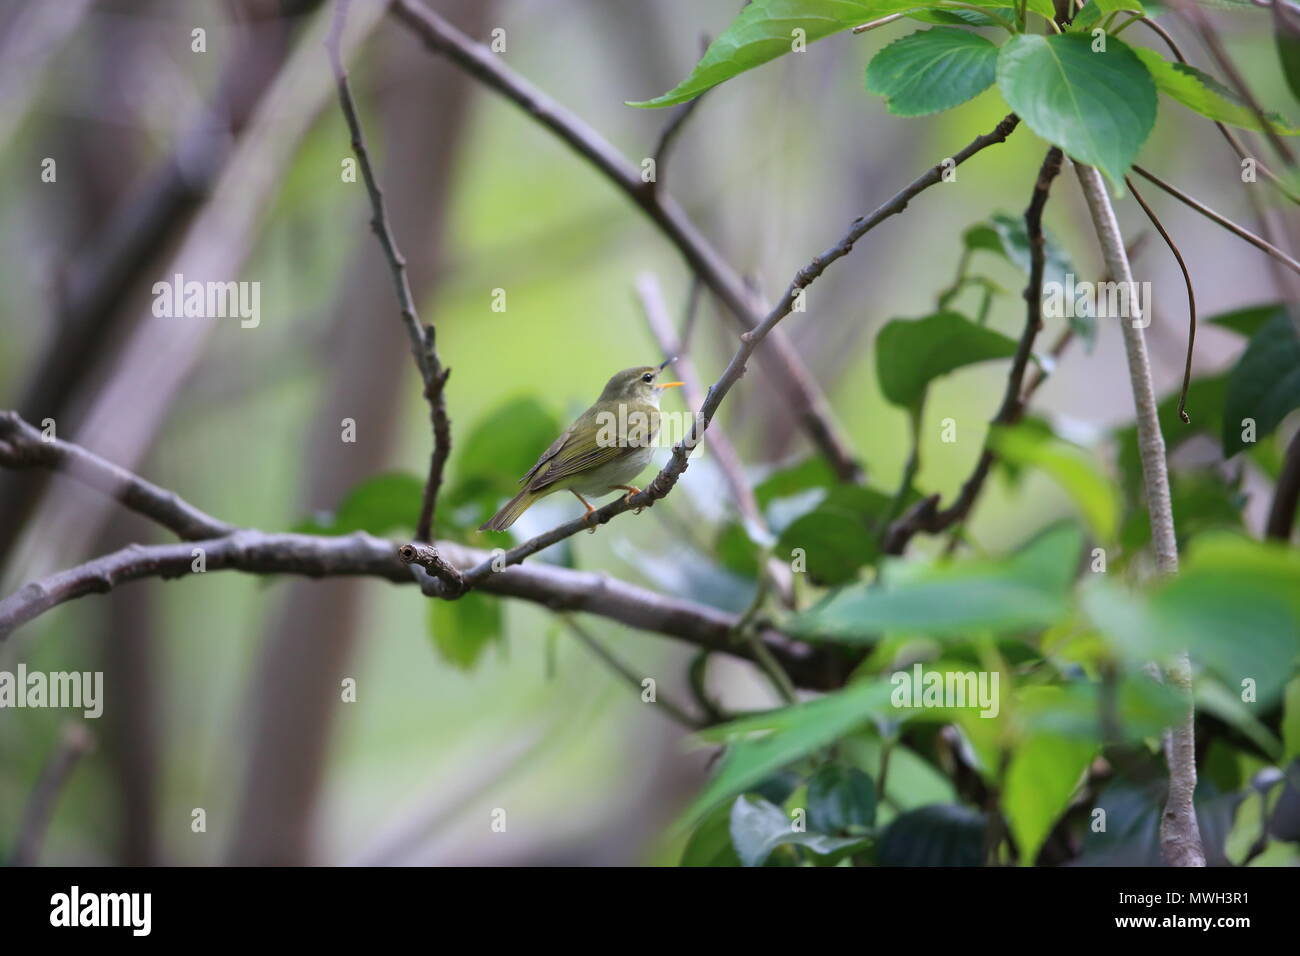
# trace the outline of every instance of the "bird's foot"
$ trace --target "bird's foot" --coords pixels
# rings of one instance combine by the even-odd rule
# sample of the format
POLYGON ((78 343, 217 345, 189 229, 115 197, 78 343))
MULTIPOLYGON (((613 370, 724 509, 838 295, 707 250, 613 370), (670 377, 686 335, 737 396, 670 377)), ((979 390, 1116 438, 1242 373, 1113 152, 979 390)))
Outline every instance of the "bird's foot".
MULTIPOLYGON (((641 493, 641 489, 630 485, 616 485, 612 487, 618 489, 625 490, 629 493, 624 496, 624 501, 630 503, 632 497, 641 493)), ((634 514, 639 514, 644 511, 646 506, 641 506, 634 509, 634 514)))
MULTIPOLYGON (((587 523, 596 512, 596 509, 589 504, 585 502, 587 510, 582 519, 584 523, 587 523)), ((593 525, 587 529, 587 534, 594 534, 597 529, 597 525, 593 525)))

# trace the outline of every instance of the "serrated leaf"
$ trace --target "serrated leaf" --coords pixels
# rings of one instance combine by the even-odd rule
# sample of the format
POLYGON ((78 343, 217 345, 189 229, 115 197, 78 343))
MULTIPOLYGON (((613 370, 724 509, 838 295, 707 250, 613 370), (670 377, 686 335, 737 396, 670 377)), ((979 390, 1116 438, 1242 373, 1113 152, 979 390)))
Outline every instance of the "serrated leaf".
POLYGON ((1256 441, 1270 434, 1290 412, 1300 406, 1300 339, 1289 316, 1283 311, 1264 324, 1252 338, 1247 348, 1229 375, 1225 400, 1222 437, 1224 457, 1230 457, 1246 447, 1243 435, 1246 420, 1253 420, 1256 441))
MULTIPOLYGON (((1138 48, 1133 51, 1146 66, 1159 90, 1196 112, 1212 120, 1245 129, 1262 130, 1263 124, 1247 102, 1231 89, 1197 68, 1187 64, 1171 62, 1150 49, 1138 48)), ((1264 114, 1274 131, 1286 135, 1294 135, 1300 131, 1294 127, 1282 116, 1273 111, 1264 114)))
POLYGON ((889 113, 905 116, 922 116, 946 110, 972 99, 994 83, 996 75, 997 49, 988 39, 967 30, 953 27, 937 27, 930 30, 919 31, 890 43, 875 55, 867 68, 866 83, 868 91, 885 97, 889 113))
POLYGON ((682 103, 741 73, 792 52, 797 31, 802 31, 803 41, 809 43, 880 17, 926 5, 910 0, 752 0, 726 30, 712 42, 699 62, 687 77, 669 92, 649 100, 627 103, 633 107, 656 108, 682 103))
POLYGON ((876 360, 878 379, 884 397, 895 406, 912 409, 922 400, 931 381, 954 370, 975 363, 1013 356, 1018 348, 1015 340, 971 321, 958 313, 945 311, 917 320, 893 319, 883 327, 876 339, 876 360))
POLYGON ((1090 38, 1076 33, 1047 36, 1023 34, 1010 38, 1000 49, 996 79, 1005 100, 1030 128, 1042 138, 1062 148, 1072 159, 1098 167, 1116 184, 1120 185, 1155 123, 1157 95, 1154 82, 1142 61, 1120 40, 1108 38, 1104 52, 1093 52, 1090 38))

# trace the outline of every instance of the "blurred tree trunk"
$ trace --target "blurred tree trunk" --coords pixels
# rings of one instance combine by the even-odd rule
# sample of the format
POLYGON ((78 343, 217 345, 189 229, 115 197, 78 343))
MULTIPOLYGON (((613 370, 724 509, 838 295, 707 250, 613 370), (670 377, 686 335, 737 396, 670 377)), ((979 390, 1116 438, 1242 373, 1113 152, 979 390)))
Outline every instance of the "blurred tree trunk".
MULTIPOLYGON (((84 242, 76 231, 69 238, 67 264, 50 337, 16 403, 21 415, 37 424, 47 417, 56 419, 60 436, 73 434, 70 402, 101 369, 112 367, 106 358, 129 337, 126 330, 141 313, 127 302, 132 291, 149 276, 184 231, 226 163, 234 143, 288 56, 295 24, 287 18, 316 8, 321 0, 288 0, 281 6, 286 18, 256 18, 264 4, 258 0, 242 0, 232 5, 234 19, 244 25, 231 34, 238 39, 212 100, 179 138, 175 150, 152 170, 138 190, 126 190, 123 183, 108 196, 113 204, 87 218, 94 228, 84 242)), ((4 566, 49 477, 40 472, 0 472, 0 499, 7 503, 0 511, 0 569, 4 566)), ((74 182, 81 186, 80 197, 93 201, 105 195, 104 169, 130 174, 118 158, 132 153, 120 146, 121 128, 110 124, 90 130, 95 140, 72 152, 73 162, 90 161, 94 176, 79 168, 74 182)), ((107 34, 115 48, 104 52, 104 69, 113 70, 131 57, 132 30, 107 34)), ((117 84, 105 78, 105 91, 116 91, 117 84)), ((108 101, 109 116, 117 105, 108 101)))
MULTIPOLYGON (((319 583, 306 581, 288 584, 282 607, 268 626, 249 701, 251 747, 229 859, 237 864, 300 864, 312 860, 312 830, 336 715, 341 703, 341 683, 356 648, 363 584, 337 580, 319 583)), ((353 224, 358 250, 338 298, 327 390, 310 430, 314 436, 306 460, 303 506, 306 510, 333 509, 354 484, 383 470, 391 451, 398 421, 419 395, 397 309, 391 276, 363 216, 364 192, 356 185, 357 216, 353 224), (357 421, 357 443, 340 442, 340 421, 347 416, 357 421)), ((393 228, 408 265, 416 297, 426 312, 439 256, 457 150, 465 124, 471 82, 461 72, 430 56, 404 31, 384 31, 372 97, 354 70, 353 87, 372 151, 383 136, 387 161, 381 175, 393 228)), ((482 36, 491 4, 467 0, 444 4, 446 14, 470 35, 482 36)), ((339 150, 347 149, 340 118, 339 150)))
MULTIPOLYGON (((117 789, 118 831, 117 863, 131 867, 157 864, 157 830, 160 721, 156 658, 159 652, 156 599, 160 581, 145 581, 129 590, 114 590, 106 597, 107 613, 98 619, 105 681, 105 699, 113 703, 104 709, 103 729, 113 786, 117 789)), ((143 519, 119 511, 96 545, 96 550, 105 552, 157 537, 155 529, 143 519)))

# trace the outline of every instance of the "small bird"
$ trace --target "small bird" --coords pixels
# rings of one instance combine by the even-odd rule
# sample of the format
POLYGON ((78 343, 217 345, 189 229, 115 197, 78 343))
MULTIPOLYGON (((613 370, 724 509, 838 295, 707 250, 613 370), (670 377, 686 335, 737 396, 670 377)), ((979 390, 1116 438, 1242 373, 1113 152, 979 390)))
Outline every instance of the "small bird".
POLYGON ((524 488, 478 530, 506 531, 534 502, 558 490, 569 490, 584 504, 588 516, 596 510, 583 495, 599 496, 625 489, 630 497, 641 490, 629 483, 650 463, 660 422, 659 405, 663 390, 683 385, 679 382, 657 383, 660 374, 672 358, 657 366, 633 367, 616 373, 607 383, 599 398, 544 453, 521 480, 524 488))

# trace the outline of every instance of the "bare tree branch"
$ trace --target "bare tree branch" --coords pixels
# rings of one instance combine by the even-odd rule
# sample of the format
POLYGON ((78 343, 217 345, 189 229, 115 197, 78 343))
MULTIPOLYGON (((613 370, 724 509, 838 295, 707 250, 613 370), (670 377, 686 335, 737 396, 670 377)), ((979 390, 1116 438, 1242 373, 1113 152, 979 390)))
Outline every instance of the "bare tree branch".
POLYGON ((74 444, 53 437, 47 441, 37 429, 23 420, 16 411, 0 412, 0 465, 15 470, 39 468, 62 472, 112 498, 118 499, 129 509, 150 519, 184 539, 220 537, 235 531, 234 527, 197 509, 171 491, 161 488, 74 444))
MULTIPOLYGON (((441 582, 402 562, 394 544, 363 533, 337 537, 265 532, 245 528, 224 537, 176 544, 128 547, 32 582, 0 601, 0 639, 53 607, 95 593, 104 593, 124 583, 143 578, 171 579, 223 570, 236 570, 259 575, 288 574, 312 577, 365 576, 382 578, 400 584, 421 584, 426 593, 441 596, 441 582), (195 571, 201 556, 203 571, 195 571)), ((556 611, 584 611, 640 629, 657 632, 703 648, 753 661, 752 649, 731 639, 739 617, 708 606, 659 594, 602 574, 538 563, 504 569, 478 583, 483 592, 530 601, 556 611)), ((841 685, 848 672, 830 648, 801 644, 770 628, 762 633, 763 644, 801 687, 826 690, 841 685)), ((483 552, 450 542, 438 542, 438 552, 452 565, 464 567, 492 558, 483 552)))
MULTIPOLYGON (((587 123, 509 69, 501 58, 492 54, 434 12, 414 0, 393 0, 390 8, 395 17, 419 36, 431 51, 446 56, 492 90, 501 94, 554 134, 595 167, 641 209, 679 250, 688 264, 735 317, 744 329, 753 331, 763 320, 763 307, 740 277, 707 241, 669 194, 642 180, 640 170, 587 123)), ((861 467, 833 420, 831 411, 816 382, 788 340, 778 334, 763 359, 771 364, 776 379, 788 390, 794 408, 805 430, 842 480, 857 481, 862 477, 861 467)))
POLYGON ((334 10, 330 33, 325 44, 336 81, 341 107, 351 135, 351 144, 363 176, 372 209, 371 226, 390 265, 402 320, 406 326, 416 364, 424 384, 424 396, 429 405, 434 444, 420 512, 416 525, 416 540, 425 541, 432 539, 436 503, 451 445, 450 424, 446 409, 445 386, 451 369, 443 367, 437 349, 435 328, 432 324, 422 325, 417 312, 404 258, 398 248, 388 218, 382 190, 374 174, 339 49, 350 0, 338 0, 334 10))
MULTIPOLYGON (((1164 440, 1162 436, 1140 313, 1121 320, 1131 385, 1134 397, 1139 448, 1157 568, 1161 574, 1172 575, 1178 571, 1178 556, 1164 440)), ((1194 726, 1190 663, 1185 652, 1178 654, 1168 673, 1170 683, 1184 695, 1188 707, 1183 721, 1165 733, 1165 751, 1170 774, 1169 793, 1160 828, 1162 848, 1166 861, 1175 866, 1206 866, 1193 800, 1196 781, 1194 726)), ((1076 163, 1076 173, 1089 208, 1108 269, 1115 280, 1133 289, 1133 276, 1109 194, 1100 173, 1093 167, 1076 163)))

